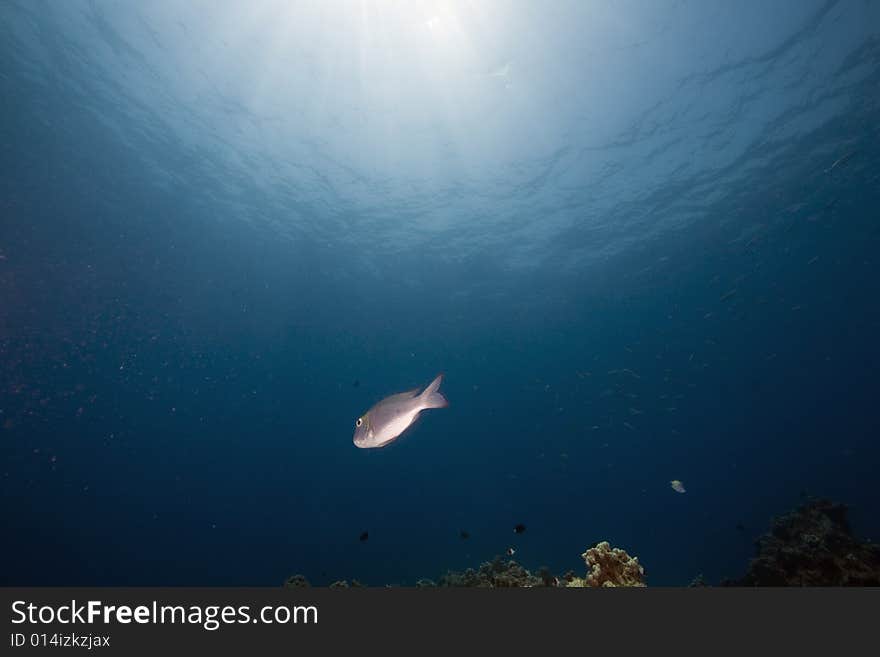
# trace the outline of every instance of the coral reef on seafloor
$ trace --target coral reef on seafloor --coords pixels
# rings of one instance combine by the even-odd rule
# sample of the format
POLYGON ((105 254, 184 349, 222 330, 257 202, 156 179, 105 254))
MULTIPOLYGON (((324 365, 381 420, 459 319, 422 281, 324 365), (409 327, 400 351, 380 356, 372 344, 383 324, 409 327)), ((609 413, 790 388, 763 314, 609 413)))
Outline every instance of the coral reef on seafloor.
POLYGON ((286 588, 299 588, 310 587, 311 585, 308 580, 302 574, 297 574, 290 577, 285 581, 284 586, 286 588))
POLYGON ((853 536, 848 523, 846 506, 825 500, 815 500, 788 514, 777 518, 770 532, 760 537, 756 542, 757 556, 751 561, 747 574, 741 580, 725 581, 722 585, 735 586, 880 586, 880 546, 874 543, 860 541, 853 536))
MULTIPOLYGON (((310 582, 302 574, 297 574, 288 578, 284 583, 284 588, 300 588, 311 587, 310 582)), ((347 588, 360 587, 365 586, 355 578, 350 581, 344 580, 335 581, 329 585, 329 588, 347 588)))
POLYGON ((705 581, 702 574, 698 574, 688 585, 689 588, 707 587, 709 585, 705 581))
POLYGON ((584 578, 573 577, 566 585, 572 587, 646 587, 644 570, 638 561, 638 557, 632 557, 625 551, 619 548, 612 548, 607 541, 603 541, 590 548, 582 555, 588 567, 588 572, 584 578))
MULTIPOLYGON (((610 547, 609 542, 602 542, 589 549, 582 555, 589 569, 584 578, 577 577, 572 570, 561 577, 554 576, 548 568, 542 567, 534 574, 515 561, 497 555, 492 561, 483 563, 476 570, 469 568, 463 571, 448 571, 437 580, 419 579, 414 586, 421 588, 432 587, 474 587, 489 588, 536 587, 645 587, 644 570, 636 557, 631 557, 622 549, 610 547)), ((286 580, 284 587, 290 588, 311 586, 303 575, 294 575, 286 580)), ((349 582, 343 580, 329 584, 331 588, 364 586, 356 580, 349 582)))
POLYGON ((601 542, 586 551, 582 556, 587 564, 588 570, 585 577, 576 577, 572 571, 561 577, 554 577, 547 567, 542 567, 535 575, 513 560, 504 560, 498 556, 491 562, 482 564, 478 570, 468 569, 462 572, 449 572, 439 579, 438 586, 508 587, 646 587, 643 567, 639 563, 637 557, 632 557, 620 548, 611 548, 608 542, 601 542))
MULTIPOLYGON (((880 545, 854 537, 847 521, 847 506, 826 500, 813 500, 797 509, 774 520, 771 530, 756 541, 757 555, 751 561, 746 575, 740 579, 722 581, 721 586, 880 586, 880 545)), ((557 578, 545 566, 532 573, 514 560, 498 556, 474 569, 448 572, 436 580, 419 579, 415 587, 473 587, 496 588, 519 587, 645 587, 646 582, 644 569, 637 558, 603 540, 581 554, 588 568, 583 578, 570 571, 557 578)), ((311 586, 303 575, 293 575, 283 585, 288 588, 311 586)), ((329 585, 344 588, 363 586, 360 582, 342 580, 329 585)), ((707 585, 701 574, 688 585, 695 588, 707 585)))
POLYGON ((462 572, 449 571, 439 578, 437 585, 443 587, 482 587, 486 588, 519 587, 528 587, 545 586, 544 580, 540 577, 533 575, 514 560, 505 560, 498 556, 491 561, 484 563, 476 570, 470 568, 462 572))
MULTIPOLYGON (((849 525, 846 506, 825 500, 813 500, 793 511, 774 519, 770 530, 756 541, 757 555, 752 559, 744 578, 720 582, 722 586, 880 586, 880 545, 854 537, 849 525)), ((571 570, 561 577, 554 576, 545 566, 532 573, 514 560, 498 556, 475 569, 471 568, 460 572, 450 571, 436 580, 421 579, 415 584, 418 588, 456 586, 492 588, 525 587, 589 587, 646 586, 644 569, 638 559, 602 540, 581 555, 587 565, 587 573, 581 578, 571 570)), ((288 588, 311 586, 303 575, 292 575, 283 584, 288 588)), ((364 586, 356 580, 330 583, 332 588, 346 588, 364 586)), ((698 575, 688 586, 707 586, 702 575, 698 575)))

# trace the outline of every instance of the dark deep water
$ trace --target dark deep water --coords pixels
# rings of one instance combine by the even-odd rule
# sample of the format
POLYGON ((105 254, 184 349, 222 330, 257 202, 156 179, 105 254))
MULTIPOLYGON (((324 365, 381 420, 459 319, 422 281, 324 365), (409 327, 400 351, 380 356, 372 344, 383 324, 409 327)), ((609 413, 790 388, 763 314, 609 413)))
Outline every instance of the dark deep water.
POLYGON ((880 4, 853 0, 834 2, 724 3, 552 3, 553 12, 502 3, 483 13, 456 3, 395 11, 372 2, 365 23, 347 17, 360 2, 291 19, 279 3, 217 5, 200 20, 198 5, 6 1, 0 7, 0 520, 3 529, 1 584, 278 584, 297 571, 318 584, 353 577, 371 584, 406 583, 484 562, 512 545, 525 566, 583 570, 580 552, 600 539, 639 555, 651 584, 685 584, 701 572, 709 582, 744 573, 755 537, 808 494, 848 503, 855 533, 880 540, 880 378, 880 4), (385 450, 357 450, 351 442, 356 417, 386 394, 426 384, 441 370, 450 408, 427 412, 415 429, 385 450), (322 24, 335 36, 327 46, 307 37, 322 24), (427 20, 435 41, 404 31, 427 20), (685 495, 670 490, 671 479, 684 481, 685 495))

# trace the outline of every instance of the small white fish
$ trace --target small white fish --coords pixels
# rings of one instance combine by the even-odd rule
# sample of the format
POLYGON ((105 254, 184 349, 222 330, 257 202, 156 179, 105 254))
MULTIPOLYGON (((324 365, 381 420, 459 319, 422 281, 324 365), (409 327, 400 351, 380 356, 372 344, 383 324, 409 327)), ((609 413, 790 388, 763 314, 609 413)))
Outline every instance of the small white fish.
POLYGON ((671 488, 678 493, 684 494, 687 491, 680 480, 671 480, 670 483, 671 488))

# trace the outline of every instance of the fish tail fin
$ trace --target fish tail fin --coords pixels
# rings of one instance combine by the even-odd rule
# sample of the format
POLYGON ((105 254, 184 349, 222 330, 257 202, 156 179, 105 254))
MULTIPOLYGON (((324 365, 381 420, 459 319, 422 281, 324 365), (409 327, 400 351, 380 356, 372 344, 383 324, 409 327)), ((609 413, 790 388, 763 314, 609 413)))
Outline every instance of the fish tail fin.
POLYGON ((425 408, 444 408, 449 405, 448 401, 444 395, 438 391, 443 378, 443 374, 439 374, 425 389, 420 396, 423 402, 425 408))

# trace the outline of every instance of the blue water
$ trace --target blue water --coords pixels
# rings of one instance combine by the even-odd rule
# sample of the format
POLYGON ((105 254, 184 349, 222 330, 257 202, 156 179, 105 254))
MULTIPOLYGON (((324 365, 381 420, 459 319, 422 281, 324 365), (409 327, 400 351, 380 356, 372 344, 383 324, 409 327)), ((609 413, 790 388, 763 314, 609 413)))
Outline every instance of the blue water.
POLYGON ((651 584, 685 584, 701 572, 708 582, 741 575, 769 519, 816 495, 847 503, 856 534, 880 540, 880 379, 880 3, 870 1, 471 3, 110 2, 6 0, 0 6, 0 454, 1 584, 278 584, 296 572, 319 584, 352 577, 373 585, 405 583, 478 564, 512 546, 526 567, 582 571, 581 551, 602 539, 639 556, 651 584), (442 370, 449 409, 427 411, 413 430, 384 450, 358 450, 352 443, 355 418, 385 395, 426 384, 442 370))

